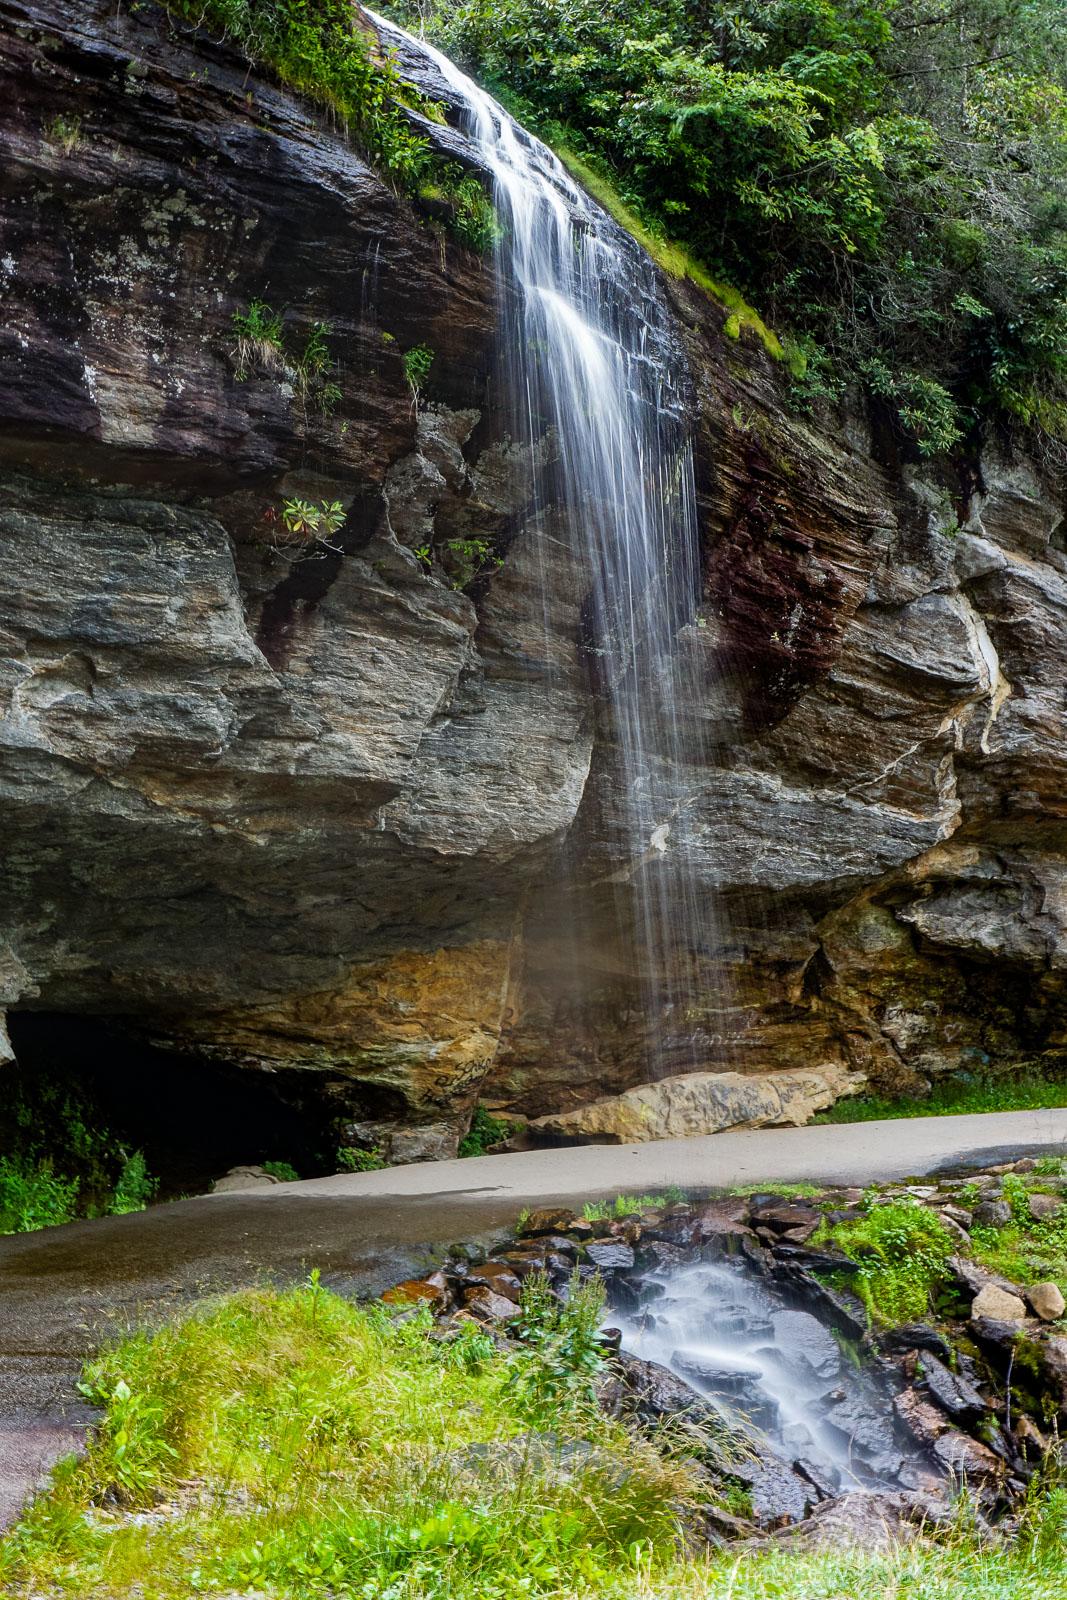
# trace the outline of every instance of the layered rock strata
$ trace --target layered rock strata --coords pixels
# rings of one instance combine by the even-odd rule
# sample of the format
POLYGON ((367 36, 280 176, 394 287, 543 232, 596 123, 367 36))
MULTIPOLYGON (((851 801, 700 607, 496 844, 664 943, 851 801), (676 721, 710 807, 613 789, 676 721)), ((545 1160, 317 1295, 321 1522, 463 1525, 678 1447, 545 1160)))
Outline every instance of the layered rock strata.
POLYGON ((494 425, 496 293, 489 266, 383 181, 324 115, 154 4, 123 14, 101 0, 0 0, 5 118, 0 134, 1 391, 0 801, 5 839, 0 967, 8 1007, 106 1016, 156 1042, 277 1074, 313 1074, 355 1139, 410 1155, 450 1153, 477 1097, 528 1116, 560 1116, 635 1088, 647 1073, 647 980, 617 892, 620 873, 676 874, 724 909, 717 948, 675 952, 695 1000, 665 1019, 667 1070, 754 1076, 804 1071, 918 1092, 938 1073, 1062 1058, 1067 937, 1066 570, 1061 496, 1046 471, 995 439, 944 471, 907 459, 876 416, 805 417, 789 408, 782 371, 759 348, 724 337, 721 309, 689 286, 670 287, 692 374, 705 570, 703 609, 678 639, 707 682, 706 699, 682 709, 695 734, 661 843, 643 862, 630 860, 582 617, 589 586, 557 509, 528 504, 528 464, 494 425), (297 562, 279 520, 292 499, 342 506, 341 527, 297 562), (233 318, 259 299, 284 313, 281 348, 238 352, 233 318), (330 403, 301 377, 301 356, 317 324, 327 328, 330 403), (434 356, 422 397, 413 395, 402 358, 424 344, 434 356))

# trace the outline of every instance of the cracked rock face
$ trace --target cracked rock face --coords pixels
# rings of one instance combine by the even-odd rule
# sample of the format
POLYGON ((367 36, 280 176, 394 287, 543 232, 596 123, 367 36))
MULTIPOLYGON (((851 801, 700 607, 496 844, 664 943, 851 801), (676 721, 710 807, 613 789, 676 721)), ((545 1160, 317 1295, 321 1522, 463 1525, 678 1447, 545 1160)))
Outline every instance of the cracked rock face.
POLYGON ((308 106, 150 4, 129 15, 101 1, 0 0, 6 121, 0 139, 0 242, 5 383, 0 392, 0 813, 6 842, 0 915, 0 999, 13 1008, 105 1015, 154 1041, 277 1075, 313 1073, 355 1137, 409 1159, 450 1153, 476 1098, 556 1123, 634 1090, 646 1074, 645 974, 617 883, 638 870, 713 899, 723 910, 718 948, 673 953, 693 1003, 667 1011, 657 1123, 721 1126, 723 1097, 702 1090, 737 1073, 741 1099, 769 1107, 784 1083, 814 1072, 831 1098, 860 1076, 918 1093, 934 1074, 1062 1052, 1067 911, 1067 574, 1061 500, 1033 464, 991 445, 960 482, 876 449, 857 416, 803 420, 786 409, 780 374, 762 352, 722 337, 720 310, 689 287, 672 287, 691 368, 704 559, 704 604, 677 639, 707 686, 701 702, 679 708, 691 758, 670 776, 674 801, 642 863, 630 861, 610 742, 583 637, 589 579, 558 507, 529 503, 530 463, 497 428, 493 389, 497 294, 488 265, 431 228, 308 106), (293 561, 279 533, 283 501, 341 502, 344 524, 309 560, 293 561), (233 317, 258 297, 284 312, 283 355, 236 370, 233 317), (293 364, 316 321, 325 324, 340 400, 325 412, 293 388, 293 364), (426 394, 414 402, 401 355, 422 343, 435 352, 426 394), (461 552, 475 540, 492 553, 472 576, 461 552), (50 132, 58 115, 78 124, 70 147, 50 132))

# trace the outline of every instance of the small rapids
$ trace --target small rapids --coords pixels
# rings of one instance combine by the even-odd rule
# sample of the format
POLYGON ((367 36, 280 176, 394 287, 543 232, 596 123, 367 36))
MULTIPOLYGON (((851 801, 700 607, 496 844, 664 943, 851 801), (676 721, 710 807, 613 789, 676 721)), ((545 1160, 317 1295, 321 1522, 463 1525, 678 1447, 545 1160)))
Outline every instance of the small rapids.
POLYGON ((729 1429, 749 1441, 760 1458, 770 1458, 830 1496, 856 1489, 890 1492, 933 1488, 938 1476, 896 1425, 892 1407, 893 1389, 882 1373, 861 1367, 858 1357, 813 1314, 790 1303, 774 1286, 739 1266, 717 1262, 662 1269, 644 1276, 636 1291, 637 1304, 629 1313, 614 1309, 609 1320, 621 1330, 623 1352, 668 1368, 711 1405, 729 1429))

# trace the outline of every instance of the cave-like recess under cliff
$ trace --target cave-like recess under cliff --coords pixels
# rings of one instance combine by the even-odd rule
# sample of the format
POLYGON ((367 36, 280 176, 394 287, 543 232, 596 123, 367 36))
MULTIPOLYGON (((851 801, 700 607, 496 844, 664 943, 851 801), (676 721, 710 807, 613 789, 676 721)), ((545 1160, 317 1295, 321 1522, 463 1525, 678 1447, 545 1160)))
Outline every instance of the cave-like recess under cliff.
MULTIPOLYGON (((273 1075, 270 1088, 398 1160, 451 1153, 476 1101, 548 1121, 555 1136, 631 1135, 633 1102, 592 1105, 636 1086, 645 1072, 638 964, 611 891, 622 857, 620 804, 582 624, 590 584, 556 516, 529 505, 529 461, 495 425, 493 340, 498 311, 491 267, 386 185, 314 109, 150 3, 121 16, 103 0, 0 0, 5 117, 0 134, 2 676, 0 969, 8 1008, 115 1027, 146 1054, 273 1075), (258 298, 283 311, 287 351, 324 322, 340 400, 327 414, 301 398, 283 364, 238 373, 232 316, 258 298), (342 502, 346 520, 323 559, 292 563, 270 550, 284 498, 342 502), (460 591, 415 552, 484 539, 503 557, 460 591), (435 356, 420 404, 414 405, 402 357, 422 344, 435 356)), ((781 371, 760 345, 724 336, 724 311, 691 284, 667 284, 689 364, 703 555, 703 606, 688 647, 701 653, 709 694, 687 712, 702 731, 672 865, 725 908, 725 949, 677 952, 708 1001, 668 1021, 669 1070, 745 1074, 744 1091, 663 1085, 640 1102, 645 1134, 799 1115, 861 1081, 911 1093, 939 1074, 1062 1059, 1067 941, 1067 581, 1062 492, 991 434, 977 457, 939 470, 909 458, 881 421, 858 407, 813 421, 789 410, 781 371)))

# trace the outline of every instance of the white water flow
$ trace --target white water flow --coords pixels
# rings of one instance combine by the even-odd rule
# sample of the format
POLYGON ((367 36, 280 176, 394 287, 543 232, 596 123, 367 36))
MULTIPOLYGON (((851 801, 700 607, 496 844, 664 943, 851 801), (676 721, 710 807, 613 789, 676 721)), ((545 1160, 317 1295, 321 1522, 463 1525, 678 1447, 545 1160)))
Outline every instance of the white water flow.
POLYGON ((781 1462, 796 1466, 829 1491, 857 1488, 895 1489, 935 1485, 936 1476, 894 1428, 890 1390, 879 1386, 878 1376, 857 1369, 827 1327, 809 1312, 790 1304, 769 1284, 735 1263, 707 1261, 648 1274, 642 1286, 640 1308, 628 1313, 615 1310, 608 1319, 622 1329, 624 1350, 672 1369, 730 1423, 766 1443, 781 1462))
POLYGON ((530 447, 533 511, 556 516, 587 570, 586 644, 609 716, 599 759, 614 764, 599 801, 626 861, 603 866, 625 923, 632 927, 645 1013, 637 1032, 647 1037, 649 1075, 705 1064, 707 1042, 691 1019, 706 1006, 717 946, 708 894, 699 892, 677 839, 686 822, 684 765, 692 761, 704 690, 677 640, 696 615, 701 587, 692 459, 685 416, 686 374, 656 270, 641 248, 578 187, 552 152, 522 129, 495 101, 435 48, 382 22, 384 38, 412 47, 432 63, 461 111, 464 131, 492 182, 502 234, 496 253, 501 295, 500 384, 505 423, 513 442, 530 447), (693 965, 704 968, 703 997, 694 994, 693 965))

